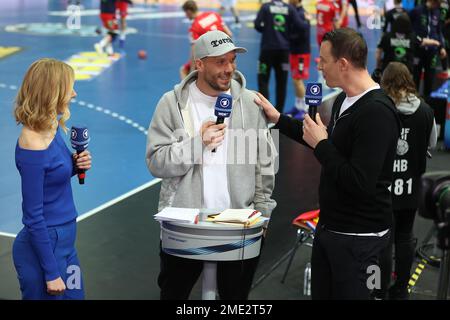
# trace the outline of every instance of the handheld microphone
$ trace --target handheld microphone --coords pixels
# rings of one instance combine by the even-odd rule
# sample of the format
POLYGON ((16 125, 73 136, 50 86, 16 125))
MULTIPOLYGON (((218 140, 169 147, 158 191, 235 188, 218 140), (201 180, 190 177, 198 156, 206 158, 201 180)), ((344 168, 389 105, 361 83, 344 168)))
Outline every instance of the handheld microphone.
MULTIPOLYGON (((72 147, 76 150, 77 154, 79 154, 85 150, 87 149, 90 140, 89 133, 88 129, 85 127, 76 127, 72 126, 71 129, 71 143, 72 147)), ((77 173, 79 182, 79 184, 84 184, 84 180, 86 176, 85 170, 81 169, 77 169, 77 173)))
POLYGON ((309 106, 309 114, 311 118, 315 121, 316 121, 316 119, 317 107, 321 104, 322 100, 322 84, 320 83, 307 83, 305 99, 305 103, 309 106))
MULTIPOLYGON (((217 98, 214 109, 214 113, 217 117, 216 124, 220 124, 224 123, 224 119, 230 117, 232 108, 232 96, 228 94, 222 93, 221 92, 217 98)), ((216 149, 213 149, 212 152, 216 152, 216 149)))

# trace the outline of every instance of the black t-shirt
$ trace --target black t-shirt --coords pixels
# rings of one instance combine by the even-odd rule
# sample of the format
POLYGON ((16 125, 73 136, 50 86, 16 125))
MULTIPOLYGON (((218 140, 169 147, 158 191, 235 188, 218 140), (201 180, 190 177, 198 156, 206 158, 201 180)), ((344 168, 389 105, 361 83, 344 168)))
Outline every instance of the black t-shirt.
POLYGON ((411 72, 413 71, 413 61, 414 55, 422 40, 413 33, 407 34, 408 35, 390 32, 383 35, 377 47, 383 50, 382 66, 381 67, 383 71, 390 62, 399 62, 404 63, 408 67, 411 72))

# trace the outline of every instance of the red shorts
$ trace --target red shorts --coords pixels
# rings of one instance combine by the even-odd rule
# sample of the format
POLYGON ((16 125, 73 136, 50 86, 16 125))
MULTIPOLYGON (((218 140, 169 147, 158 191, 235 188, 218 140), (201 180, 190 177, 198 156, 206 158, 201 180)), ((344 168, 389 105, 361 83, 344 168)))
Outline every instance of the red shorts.
POLYGON ((109 30, 117 30, 118 28, 117 22, 114 14, 105 13, 101 13, 100 16, 101 19, 104 27, 109 30))
POLYGON ((304 80, 309 79, 310 54, 290 54, 289 59, 290 57, 290 62, 292 78, 295 79, 300 79, 304 80))
POLYGON ((128 13, 127 8, 128 10, 128 3, 126 2, 121 1, 117 1, 116 4, 116 10, 119 11, 120 16, 121 18, 125 18, 126 17, 128 13))

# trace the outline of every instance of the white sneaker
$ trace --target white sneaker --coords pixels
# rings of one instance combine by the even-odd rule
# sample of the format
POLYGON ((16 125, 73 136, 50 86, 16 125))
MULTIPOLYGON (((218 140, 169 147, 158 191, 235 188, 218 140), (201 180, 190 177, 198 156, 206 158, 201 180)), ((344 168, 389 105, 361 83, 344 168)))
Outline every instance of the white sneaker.
POLYGON ((112 56, 114 53, 113 48, 111 44, 110 44, 106 46, 106 53, 108 56, 112 56))
POLYGON ((95 43, 97 44, 94 44, 95 51, 100 55, 103 55, 104 53, 103 48, 99 43, 95 43))

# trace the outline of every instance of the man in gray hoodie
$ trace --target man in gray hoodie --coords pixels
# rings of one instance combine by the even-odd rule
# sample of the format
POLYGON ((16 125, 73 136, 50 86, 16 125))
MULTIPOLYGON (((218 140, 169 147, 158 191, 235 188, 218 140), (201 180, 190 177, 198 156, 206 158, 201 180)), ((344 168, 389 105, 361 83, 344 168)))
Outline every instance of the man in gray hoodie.
MULTIPOLYGON (((254 208, 268 218, 277 204, 271 197, 274 186, 274 161, 276 152, 263 112, 254 102, 255 94, 245 88, 245 78, 236 68, 236 53, 247 52, 244 48, 236 47, 227 34, 216 30, 204 34, 194 43, 193 52, 196 69, 171 91, 164 94, 158 104, 148 131, 146 157, 147 165, 152 175, 163 179, 160 193, 159 210, 169 206, 174 207, 201 208, 222 210, 228 208, 254 208), (221 124, 215 124, 214 107, 218 95, 223 93, 230 94, 232 98, 232 115, 221 124)), ((187 299, 203 268, 202 261, 187 259, 170 255, 160 250, 161 268, 158 281, 161 291, 161 299, 187 299)), ((259 257, 249 260, 217 262, 217 281, 220 299, 247 299, 259 257)))

